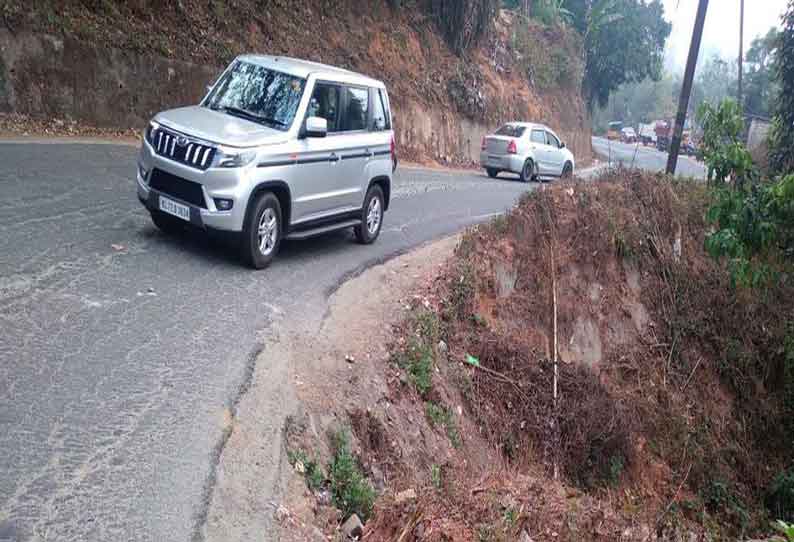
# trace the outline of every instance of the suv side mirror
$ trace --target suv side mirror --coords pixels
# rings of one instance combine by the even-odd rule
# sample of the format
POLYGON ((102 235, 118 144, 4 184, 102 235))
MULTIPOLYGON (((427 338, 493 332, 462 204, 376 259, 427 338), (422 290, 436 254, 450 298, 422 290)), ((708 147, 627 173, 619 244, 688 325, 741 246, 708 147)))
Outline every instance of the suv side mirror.
POLYGON ((566 146, 567 145, 563 142, 560 142, 559 148, 565 148, 566 146))
POLYGON ((324 117, 308 117, 305 122, 305 131, 306 137, 316 137, 321 138, 326 137, 328 128, 327 127, 327 121, 324 117))

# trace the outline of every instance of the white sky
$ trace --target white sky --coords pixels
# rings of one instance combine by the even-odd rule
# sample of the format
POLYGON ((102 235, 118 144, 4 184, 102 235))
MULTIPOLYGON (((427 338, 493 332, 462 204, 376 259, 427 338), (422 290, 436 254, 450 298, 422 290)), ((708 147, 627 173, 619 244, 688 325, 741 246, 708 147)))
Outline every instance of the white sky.
MULTIPOLYGON (((725 58, 738 59, 740 0, 710 0, 704 30, 698 64, 716 52, 725 58)), ((673 24, 672 33, 668 39, 665 64, 668 70, 683 73, 691 40, 698 0, 663 0, 666 18, 673 24)), ((784 13, 788 0, 745 0, 744 47, 745 53, 753 38, 760 34, 765 34, 771 26, 780 27, 780 16, 784 13)))

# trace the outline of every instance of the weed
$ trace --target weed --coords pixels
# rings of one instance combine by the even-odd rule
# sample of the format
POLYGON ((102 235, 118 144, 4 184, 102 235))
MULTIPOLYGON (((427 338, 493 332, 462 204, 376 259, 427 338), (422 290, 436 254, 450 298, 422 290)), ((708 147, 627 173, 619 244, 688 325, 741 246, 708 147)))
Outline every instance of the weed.
POLYGON ((329 467, 329 477, 333 504, 342 511, 345 517, 356 514, 364 521, 371 515, 375 498, 375 492, 369 482, 363 474, 350 449, 349 435, 346 430, 340 430, 333 435, 332 442, 334 453, 333 459, 329 467))
POLYGON ((506 233, 508 229, 509 223, 508 215, 504 214, 497 214, 491 221, 490 227, 498 234, 502 234, 506 233))
POLYGON ((397 361, 398 365, 406 370, 411 383, 420 395, 424 396, 432 389, 432 369, 434 358, 432 347, 417 339, 411 339, 405 349, 397 354, 397 361))
POLYGON ((504 511, 503 516, 503 520, 509 528, 513 527, 516 523, 518 519, 518 512, 512 507, 507 507, 504 511))
POLYGON ((310 490, 315 491, 321 488, 325 482, 326 478, 322 468, 316 460, 312 459, 302 450, 288 451, 288 461, 294 466, 299 463, 303 465, 303 472, 307 485, 310 490))
POLYGON ((429 401, 425 403, 425 412, 431 426, 444 428, 448 437, 454 448, 459 448, 462 444, 459 432, 452 411, 442 405, 437 404, 433 402, 429 401))
POLYGON ((437 315, 433 311, 427 310, 422 310, 415 318, 420 337, 427 343, 431 345, 437 344, 440 338, 440 323, 437 315))
POLYGON ((464 261, 459 264, 458 271, 455 275, 456 279, 451 283, 450 300, 449 308, 452 316, 460 320, 464 319, 470 308, 475 292, 475 278, 473 268, 469 262, 464 261))
POLYGON ((431 466, 431 482, 433 486, 437 489, 441 489, 442 485, 442 476, 441 467, 435 464, 431 466))
POLYGON ((624 462, 624 458, 620 455, 612 455, 610 458, 609 477, 608 482, 613 486, 617 486, 620 480, 621 475, 625 467, 624 462))

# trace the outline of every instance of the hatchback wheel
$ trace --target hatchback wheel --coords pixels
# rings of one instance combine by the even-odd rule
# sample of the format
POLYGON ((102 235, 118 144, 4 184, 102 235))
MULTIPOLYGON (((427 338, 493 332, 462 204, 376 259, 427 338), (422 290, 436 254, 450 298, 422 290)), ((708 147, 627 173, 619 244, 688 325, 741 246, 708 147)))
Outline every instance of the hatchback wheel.
POLYGON ((520 180, 525 183, 529 182, 534 179, 534 164, 532 160, 528 159, 524 164, 520 176, 520 180))
POLYGON ((562 179, 570 179, 572 176, 573 171, 573 167, 571 163, 570 162, 566 162, 563 169, 561 176, 562 179))
POLYGON ((262 269, 269 265, 277 253, 280 246, 283 228, 282 223, 282 216, 279 202, 275 195, 269 192, 261 195, 256 199, 250 212, 242 234, 241 253, 242 257, 248 264, 257 269, 262 269))
POLYGON ((488 168, 486 169, 487 175, 491 178, 496 178, 498 175, 499 174, 499 170, 492 168, 488 168))
POLYGON ((384 198, 382 190, 378 185, 371 186, 366 195, 362 212, 362 221, 360 225, 355 227, 354 230, 358 242, 364 244, 370 244, 374 242, 379 235, 382 225, 383 218, 384 198))

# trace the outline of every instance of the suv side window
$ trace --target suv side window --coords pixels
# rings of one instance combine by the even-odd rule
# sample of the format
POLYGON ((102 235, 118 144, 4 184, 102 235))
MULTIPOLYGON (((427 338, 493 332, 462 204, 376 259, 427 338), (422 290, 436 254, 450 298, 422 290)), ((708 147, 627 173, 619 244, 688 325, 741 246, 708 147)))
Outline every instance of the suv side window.
POLYGON ((323 83, 319 83, 315 86, 307 111, 306 117, 316 116, 327 119, 329 133, 338 132, 340 129, 339 123, 340 99, 340 87, 334 85, 323 83))
POLYGON ((381 91, 378 89, 373 89, 373 120, 372 131, 381 131, 389 129, 388 126, 388 117, 386 113, 386 108, 381 91))
POLYGON ((535 143, 543 144, 547 144, 546 136, 546 132, 543 130, 537 130, 533 129, 531 133, 531 141, 535 143))
POLYGON ((368 130, 369 106, 369 92, 367 88, 349 87, 342 87, 344 95, 345 109, 342 118, 341 131, 368 130))
POLYGON ((548 140, 548 144, 555 148, 560 148, 560 144, 558 139, 552 134, 550 132, 546 132, 548 140))

